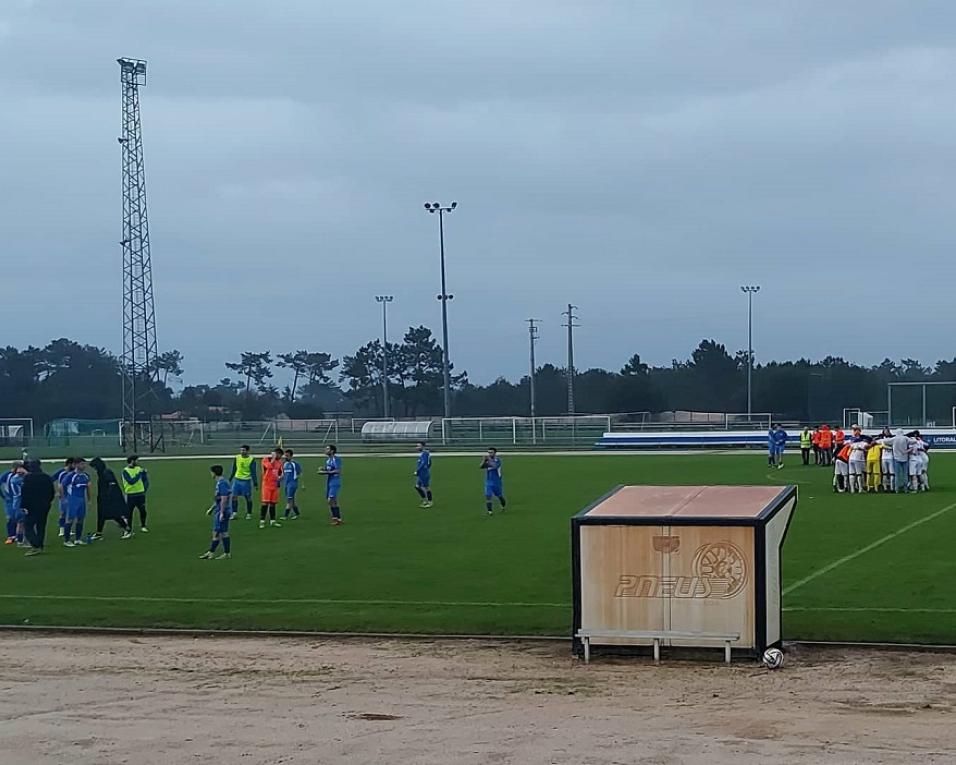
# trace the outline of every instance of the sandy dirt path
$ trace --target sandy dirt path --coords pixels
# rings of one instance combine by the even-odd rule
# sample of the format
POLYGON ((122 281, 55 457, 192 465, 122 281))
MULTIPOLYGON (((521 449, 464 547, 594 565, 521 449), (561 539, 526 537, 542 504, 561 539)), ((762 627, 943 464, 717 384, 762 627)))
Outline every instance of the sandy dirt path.
POLYGON ((244 765, 283 763, 522 764, 701 763, 956 763, 956 657, 947 654, 791 649, 785 668, 772 673, 746 661, 727 667, 717 663, 600 659, 586 667, 569 656, 567 645, 434 641, 75 636, 0 633, 0 763, 7 765, 86 764, 177 765, 207 761, 244 765))

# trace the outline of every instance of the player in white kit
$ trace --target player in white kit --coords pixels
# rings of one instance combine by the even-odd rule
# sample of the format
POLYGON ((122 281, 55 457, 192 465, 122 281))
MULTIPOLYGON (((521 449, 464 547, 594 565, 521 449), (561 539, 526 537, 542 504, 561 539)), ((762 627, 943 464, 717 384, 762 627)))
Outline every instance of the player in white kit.
POLYGON ((883 429, 881 436, 876 442, 875 448, 881 449, 881 472, 884 492, 891 492, 895 491, 894 469, 892 447, 888 440, 893 438, 892 433, 888 427, 883 429))
POLYGON ((860 436, 858 431, 854 428, 854 440, 849 443, 850 451, 848 463, 849 481, 849 489, 850 493, 862 493, 865 488, 866 458, 866 452, 869 447, 869 443, 860 436))
POLYGON ((923 470, 922 451, 921 440, 917 437, 919 432, 915 431, 907 435, 910 440, 908 450, 909 457, 908 462, 908 474, 911 492, 918 492, 920 485, 920 476, 923 470))

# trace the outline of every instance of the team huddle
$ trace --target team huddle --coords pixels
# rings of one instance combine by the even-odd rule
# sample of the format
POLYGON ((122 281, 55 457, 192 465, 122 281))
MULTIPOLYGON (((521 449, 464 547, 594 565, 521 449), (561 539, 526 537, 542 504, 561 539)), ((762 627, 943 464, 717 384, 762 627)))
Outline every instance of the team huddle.
MULTIPOLYGON (((111 520, 121 527, 123 540, 133 537, 132 520, 138 510, 142 532, 148 532, 147 522, 146 495, 149 485, 148 474, 138 463, 138 456, 127 457, 127 466, 121 471, 122 485, 99 457, 87 462, 86 458, 67 458, 63 466, 48 478, 44 476, 37 460, 15 460, 10 469, 0 476, 0 492, 7 516, 7 535, 5 544, 29 548, 27 555, 38 555, 43 549, 47 515, 42 512, 42 522, 29 521, 29 503, 24 496, 24 485, 32 476, 44 479, 39 483, 50 486, 51 501, 55 499, 59 508, 58 534, 66 548, 82 546, 101 537, 106 522, 111 520), (88 507, 92 499, 91 478, 86 469, 89 464, 98 475, 96 531, 83 536, 88 507)), ((42 487, 39 500, 34 500, 35 510, 43 506, 42 487)))
MULTIPOLYGON (((930 447, 917 429, 906 434, 901 428, 893 432, 887 427, 877 436, 864 435, 860 426, 853 426, 849 438, 839 429, 832 431, 825 425, 811 432, 807 427, 800 435, 800 444, 804 465, 808 465, 811 449, 817 465, 834 465, 833 490, 840 493, 885 492, 904 493, 926 491, 930 488, 928 473, 930 447)), ((780 426, 774 426, 770 433, 771 444, 779 441, 780 426)), ((780 451, 782 465, 782 447, 780 451)))

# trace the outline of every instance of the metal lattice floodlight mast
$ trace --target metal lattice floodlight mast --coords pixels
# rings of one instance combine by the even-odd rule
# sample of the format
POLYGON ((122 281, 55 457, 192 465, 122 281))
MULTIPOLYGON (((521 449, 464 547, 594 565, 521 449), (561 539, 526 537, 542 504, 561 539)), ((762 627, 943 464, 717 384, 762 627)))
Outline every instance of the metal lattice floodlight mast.
MULTIPOLYGON (((137 421, 152 422, 151 398, 154 392, 151 385, 157 371, 154 364, 157 354, 156 325, 155 319, 140 108, 139 88, 146 85, 146 61, 122 58, 118 60, 121 72, 122 98, 122 134, 118 139, 122 149, 123 207, 123 233, 121 244, 123 251, 123 421, 130 433, 124 439, 124 446, 134 451, 138 450, 137 421)), ((150 426, 147 438, 150 450, 156 449, 150 426)))

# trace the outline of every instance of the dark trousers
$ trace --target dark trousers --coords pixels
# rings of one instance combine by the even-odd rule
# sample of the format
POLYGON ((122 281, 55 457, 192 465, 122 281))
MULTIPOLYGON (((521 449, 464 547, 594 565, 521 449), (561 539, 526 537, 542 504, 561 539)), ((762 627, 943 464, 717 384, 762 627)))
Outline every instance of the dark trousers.
POLYGON ((134 518, 134 510, 138 508, 140 521, 140 525, 144 527, 147 526, 146 494, 133 494, 127 496, 127 505, 128 513, 127 517, 131 525, 134 518))
POLYGON ((50 509, 48 505, 44 508, 32 509, 27 509, 26 515, 24 521, 26 539, 31 546, 37 549, 43 549, 45 537, 47 520, 50 509))
POLYGON ((809 465, 810 453, 810 448, 801 448, 802 459, 803 465, 809 465))
POLYGON ((115 518, 107 518, 98 515, 96 531, 97 534, 102 534, 105 524, 107 520, 113 520, 124 531, 131 531, 129 521, 125 517, 115 518))

